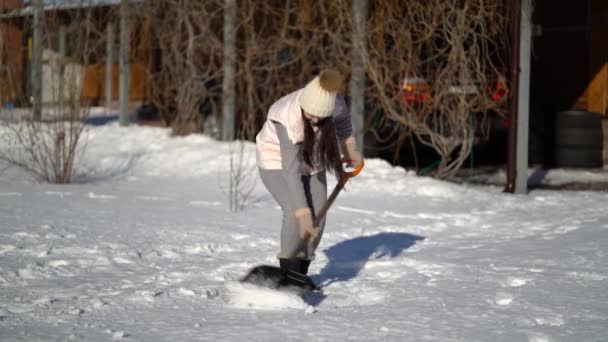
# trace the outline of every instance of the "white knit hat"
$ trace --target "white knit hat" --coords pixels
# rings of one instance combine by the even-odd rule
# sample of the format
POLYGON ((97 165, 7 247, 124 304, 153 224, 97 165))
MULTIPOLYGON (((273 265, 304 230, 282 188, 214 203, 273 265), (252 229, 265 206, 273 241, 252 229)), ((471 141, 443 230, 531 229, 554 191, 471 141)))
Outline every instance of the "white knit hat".
POLYGON ((339 91, 342 85, 343 79, 342 75, 336 70, 329 69, 323 71, 305 86, 299 98, 299 104, 305 112, 320 118, 328 117, 333 115, 335 106, 337 92, 339 91))

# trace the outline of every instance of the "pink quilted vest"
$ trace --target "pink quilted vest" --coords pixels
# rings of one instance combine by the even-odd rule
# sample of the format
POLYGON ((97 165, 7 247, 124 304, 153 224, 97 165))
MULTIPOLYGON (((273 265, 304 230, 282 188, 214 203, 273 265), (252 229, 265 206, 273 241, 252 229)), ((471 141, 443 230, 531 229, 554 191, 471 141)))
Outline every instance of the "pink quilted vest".
MULTIPOLYGON (((258 167, 270 170, 282 170, 280 147, 279 141, 273 121, 280 123, 286 128, 289 139, 295 144, 302 142, 304 138, 304 122, 302 118, 301 108, 297 99, 302 92, 302 88, 285 96, 276 101, 269 109, 267 119, 261 130, 256 137, 256 154, 258 167)), ((302 174, 314 174, 323 170, 317 166, 311 168, 302 162, 302 174)))

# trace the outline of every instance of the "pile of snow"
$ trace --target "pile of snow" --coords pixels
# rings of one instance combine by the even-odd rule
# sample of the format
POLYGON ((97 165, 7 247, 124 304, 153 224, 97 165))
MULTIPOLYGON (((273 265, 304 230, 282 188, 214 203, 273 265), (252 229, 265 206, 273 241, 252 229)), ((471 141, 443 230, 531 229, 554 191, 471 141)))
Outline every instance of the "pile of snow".
MULTIPOLYGON (((608 169, 604 168, 598 169, 545 169, 541 167, 536 167, 527 169, 528 186, 533 187, 541 185, 563 185, 575 183, 586 184, 600 183, 604 184, 608 184, 608 169)), ((470 175, 462 177, 458 177, 460 181, 471 182, 486 184, 502 185, 506 184, 507 175, 505 169, 500 169, 492 172, 484 173, 480 173, 476 175, 470 175)))
POLYGON ((291 309, 305 309, 309 306, 296 294, 288 291, 278 291, 264 288, 254 285, 236 282, 229 282, 226 286, 227 291, 224 299, 229 306, 242 309, 272 310, 291 309))

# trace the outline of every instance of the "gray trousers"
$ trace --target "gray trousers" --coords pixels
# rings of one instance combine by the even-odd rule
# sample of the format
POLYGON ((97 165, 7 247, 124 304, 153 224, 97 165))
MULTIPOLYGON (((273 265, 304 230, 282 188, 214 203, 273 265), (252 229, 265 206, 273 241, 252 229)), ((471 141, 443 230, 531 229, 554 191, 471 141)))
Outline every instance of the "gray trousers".
MULTIPOLYGON (((282 170, 267 170, 259 168, 260 176, 263 183, 281 208, 283 213, 281 233, 281 244, 278 258, 293 258, 312 259, 322 236, 325 224, 325 219, 323 219, 319 226, 319 233, 316 239, 312 242, 312 246, 309 246, 309 242, 305 241, 300 238, 300 230, 298 221, 295 215, 296 207, 290 202, 287 183, 282 170)), ((316 212, 325 202, 327 198, 327 187, 326 174, 324 171, 310 176, 302 176, 302 184, 305 193, 307 205, 312 210, 314 220, 316 212)))

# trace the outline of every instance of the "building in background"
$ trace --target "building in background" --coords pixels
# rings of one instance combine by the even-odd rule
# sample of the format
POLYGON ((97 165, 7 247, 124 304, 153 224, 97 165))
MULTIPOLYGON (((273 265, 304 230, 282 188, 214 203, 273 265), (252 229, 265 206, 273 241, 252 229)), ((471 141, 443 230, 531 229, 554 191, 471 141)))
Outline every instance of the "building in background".
MULTIPOLYGON (((0 53, 2 53, 2 66, 0 66, 0 106, 28 106, 31 93, 29 80, 32 60, 32 8, 29 3, 21 0, 1 0, 0 5, 0 53)), ((64 69, 66 74, 75 73, 82 76, 81 97, 94 105, 102 104, 105 98, 106 72, 105 45, 91 50, 86 61, 74 57, 74 47, 71 43, 70 32, 67 32, 66 60, 64 69)), ((132 25, 130 55, 130 83, 129 91, 130 101, 145 101, 148 87, 147 74, 151 67, 150 38, 150 27, 143 22, 137 21, 132 25)), ((99 32, 105 32, 110 11, 117 10, 120 1, 102 1, 80 2, 77 7, 68 1, 54 1, 44 6, 45 20, 53 19, 69 25, 83 8, 92 9, 92 27, 99 32)), ((57 100, 55 82, 50 81, 57 79, 58 68, 53 66, 60 58, 58 32, 45 32, 46 41, 43 56, 43 103, 49 103, 57 100)), ((114 100, 118 100, 118 23, 115 23, 114 56, 112 75, 112 91, 114 100)))

